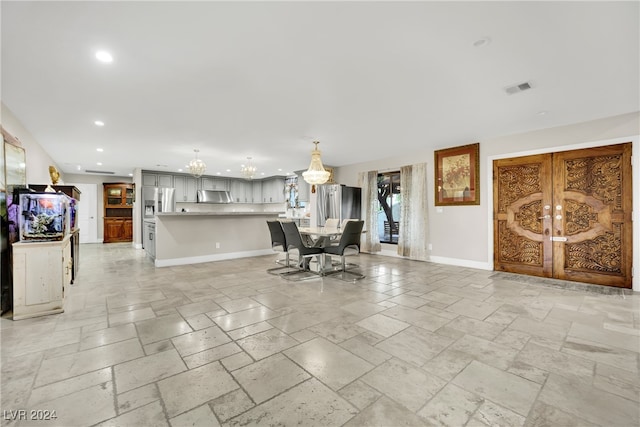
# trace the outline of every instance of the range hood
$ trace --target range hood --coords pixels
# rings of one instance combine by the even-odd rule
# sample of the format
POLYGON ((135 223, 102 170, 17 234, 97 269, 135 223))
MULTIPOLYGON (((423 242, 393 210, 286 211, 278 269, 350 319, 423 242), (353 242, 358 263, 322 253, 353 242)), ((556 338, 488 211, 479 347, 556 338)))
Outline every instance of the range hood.
POLYGON ((200 203, 222 204, 231 203, 233 201, 229 192, 228 191, 214 190, 197 190, 197 202, 200 203))

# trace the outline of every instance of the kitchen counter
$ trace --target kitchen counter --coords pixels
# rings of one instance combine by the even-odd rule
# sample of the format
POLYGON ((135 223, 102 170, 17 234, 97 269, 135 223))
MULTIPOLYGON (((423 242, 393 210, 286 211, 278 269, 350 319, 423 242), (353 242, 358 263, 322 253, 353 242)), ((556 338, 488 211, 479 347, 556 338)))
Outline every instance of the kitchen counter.
POLYGON ((157 217, 180 216, 240 216, 278 216, 282 213, 278 212, 164 212, 156 214, 157 217))
POLYGON ((281 212, 174 212, 156 214, 155 241, 155 266, 159 267, 200 263, 239 258, 275 254, 271 248, 271 240, 266 220, 276 220, 281 212))

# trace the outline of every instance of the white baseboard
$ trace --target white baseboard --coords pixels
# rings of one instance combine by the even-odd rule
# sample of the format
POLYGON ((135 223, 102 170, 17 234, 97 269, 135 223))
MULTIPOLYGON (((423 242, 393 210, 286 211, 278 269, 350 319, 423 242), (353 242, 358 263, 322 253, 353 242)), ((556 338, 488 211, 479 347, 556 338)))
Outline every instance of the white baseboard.
POLYGON ((451 258, 445 257, 431 256, 430 261, 435 263, 465 267, 477 269, 488 270, 490 271, 493 270, 493 263, 475 261, 462 259, 451 258))
POLYGON ((237 252, 205 255, 201 256, 167 259, 155 260, 155 267, 163 267, 183 265, 202 263, 242 258, 275 254, 272 249, 264 249, 260 250, 237 252))
MULTIPOLYGON (((434 256, 430 256, 429 261, 434 263, 464 267, 493 271, 493 264, 491 263, 475 261, 445 257, 434 256)), ((398 255, 396 251, 383 249, 379 252, 371 253, 375 255, 380 255, 389 257, 406 259, 410 259, 410 258, 398 255)))
POLYGON ((140 243, 132 243, 132 247, 135 249, 142 249, 142 244, 140 243))

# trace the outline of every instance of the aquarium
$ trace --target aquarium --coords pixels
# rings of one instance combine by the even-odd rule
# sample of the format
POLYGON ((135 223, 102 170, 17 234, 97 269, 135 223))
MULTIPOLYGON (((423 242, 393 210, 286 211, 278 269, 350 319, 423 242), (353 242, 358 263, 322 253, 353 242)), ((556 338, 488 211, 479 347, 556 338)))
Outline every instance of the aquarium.
POLYGON ((68 230, 68 225, 69 217, 67 213, 69 197, 63 194, 49 193, 33 193, 25 193, 20 195, 20 240, 29 241, 58 240, 63 239, 68 230))

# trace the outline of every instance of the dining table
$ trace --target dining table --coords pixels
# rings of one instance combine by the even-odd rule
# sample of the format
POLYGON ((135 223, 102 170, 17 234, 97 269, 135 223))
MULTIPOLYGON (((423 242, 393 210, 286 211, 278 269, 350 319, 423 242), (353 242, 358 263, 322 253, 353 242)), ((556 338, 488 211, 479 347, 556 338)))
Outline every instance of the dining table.
POLYGON ((332 240, 337 242, 342 234, 343 229, 339 227, 300 227, 298 230, 303 239, 308 246, 315 247, 326 247, 332 240))

